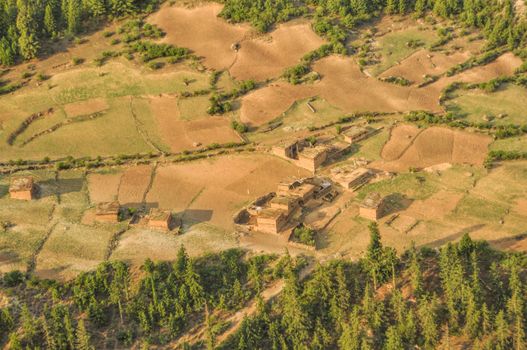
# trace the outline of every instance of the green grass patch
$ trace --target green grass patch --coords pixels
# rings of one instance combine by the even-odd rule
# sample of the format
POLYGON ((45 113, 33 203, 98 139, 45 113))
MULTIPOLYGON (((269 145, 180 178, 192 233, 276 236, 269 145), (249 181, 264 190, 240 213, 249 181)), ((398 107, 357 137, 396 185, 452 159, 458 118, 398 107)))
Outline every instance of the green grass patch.
POLYGON ((391 179, 389 179, 374 183, 367 184, 358 191, 358 199, 363 200, 369 192, 377 192, 383 195, 397 194, 405 195, 410 198, 415 199, 425 199, 429 197, 439 190, 438 183, 434 176, 426 173, 402 173, 391 179))
POLYGON ((435 32, 427 30, 422 30, 416 27, 406 29, 389 33, 379 38, 378 43, 381 56, 381 61, 378 65, 373 66, 371 70, 372 74, 376 76, 385 71, 423 47, 428 47, 439 38, 435 32))
POLYGON ((486 222, 490 222, 495 223, 502 219, 507 213, 508 207, 503 204, 488 200, 472 195, 467 195, 459 203, 455 211, 455 216, 470 217, 486 222))
POLYGON ((523 135, 525 136, 514 137, 502 139, 495 140, 490 146, 490 150, 501 151, 510 151, 527 152, 527 136, 523 135))
POLYGON ((456 112, 466 117, 466 119, 472 122, 484 122, 483 116, 487 116, 491 117, 496 125, 517 124, 523 124, 527 123, 527 117, 525 109, 525 102, 527 99, 527 89, 520 86, 510 84, 506 84, 501 88, 494 92, 488 93, 477 90, 460 91, 459 95, 448 103, 447 108, 456 112), (503 118, 498 118, 499 115, 503 115, 503 118))

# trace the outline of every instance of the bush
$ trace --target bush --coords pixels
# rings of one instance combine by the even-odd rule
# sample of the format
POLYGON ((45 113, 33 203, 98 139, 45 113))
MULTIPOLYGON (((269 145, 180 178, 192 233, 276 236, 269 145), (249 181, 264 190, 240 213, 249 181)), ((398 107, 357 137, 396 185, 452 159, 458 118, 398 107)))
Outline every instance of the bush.
POLYGON ((177 60, 188 58, 190 55, 189 49, 176 47, 168 44, 160 44, 154 43, 147 41, 140 41, 133 44, 130 48, 135 52, 139 52, 142 56, 143 61, 147 62, 157 58, 166 57, 171 57, 177 60))
POLYGON ((231 123, 231 127, 239 133, 244 133, 248 131, 248 127, 244 124, 235 120, 234 119, 231 123))
POLYGON ((301 226, 296 228, 295 228, 291 237, 294 242, 296 242, 311 246, 315 246, 316 244, 316 231, 312 229, 305 226, 301 226))
POLYGON ((72 64, 74 65, 78 65, 84 62, 84 59, 83 58, 75 57, 72 60, 72 64))
POLYGON ((24 278, 24 277, 23 273, 17 270, 6 273, 3 277, 3 283, 8 287, 13 287, 18 285, 23 282, 24 278))

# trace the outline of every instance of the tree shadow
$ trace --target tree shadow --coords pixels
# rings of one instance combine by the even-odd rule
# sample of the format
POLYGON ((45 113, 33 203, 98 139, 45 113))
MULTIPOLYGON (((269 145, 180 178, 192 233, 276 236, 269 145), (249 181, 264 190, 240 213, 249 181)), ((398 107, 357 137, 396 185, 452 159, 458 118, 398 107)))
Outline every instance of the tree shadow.
POLYGON ((497 246, 501 249, 507 249, 512 247, 519 242, 523 241, 523 240, 527 239, 527 232, 525 232, 520 234, 495 240, 488 241, 488 243, 494 246, 497 246))
POLYGON ((411 199, 400 193, 393 193, 385 197, 384 202, 384 207, 383 216, 391 215, 405 210, 409 208, 414 201, 415 200, 411 199))
POLYGON ((203 209, 187 209, 180 216, 183 222, 186 227, 191 227, 197 225, 201 223, 210 221, 212 218, 213 210, 203 209))
POLYGON ((450 242, 456 241, 457 240, 467 233, 471 233, 477 231, 482 228, 485 227, 485 224, 478 224, 466 228, 461 230, 457 232, 442 238, 419 246, 417 247, 420 248, 426 247, 433 248, 438 248, 450 242))
POLYGON ((44 181, 40 181, 37 183, 38 189, 38 193, 37 197, 42 198, 59 195, 58 196, 70 193, 77 192, 81 192, 83 188, 84 184, 84 178, 73 178, 71 179, 49 179, 44 181))

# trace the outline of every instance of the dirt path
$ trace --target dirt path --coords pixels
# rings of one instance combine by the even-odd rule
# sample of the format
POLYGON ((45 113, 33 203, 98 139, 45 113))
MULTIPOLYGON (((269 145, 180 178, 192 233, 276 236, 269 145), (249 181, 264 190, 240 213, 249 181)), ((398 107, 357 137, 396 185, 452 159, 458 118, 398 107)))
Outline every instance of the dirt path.
POLYGON ((146 133, 142 130, 141 126, 142 124, 140 120, 138 119, 133 107, 133 98, 134 97, 130 96, 130 111, 133 118, 135 127, 137 131, 141 136, 145 143, 146 143, 154 150, 164 155, 165 155, 165 152, 152 142, 146 133))
POLYGON ((524 0, 516 0, 515 7, 516 13, 521 16, 524 16, 526 13, 527 9, 527 5, 524 0))
MULTIPOLYGON (((252 301, 249 305, 230 316, 224 320, 230 327, 216 338, 216 345, 220 345, 224 342, 239 329, 245 316, 251 316, 255 314, 257 310, 257 305, 256 301, 252 301)), ((185 336, 179 339, 174 347, 175 349, 185 343, 190 344, 205 340, 206 334, 206 328, 203 324, 199 324, 198 326, 188 331, 185 336)), ((264 302, 268 302, 274 299, 281 293, 285 286, 285 281, 283 280, 276 281, 261 292, 261 296, 264 302)), ((299 280, 304 280, 315 268, 315 263, 311 263, 299 273, 299 280)))
MULTIPOLYGON (((216 340, 218 345, 219 345, 225 341, 238 330, 244 318, 251 316, 257 311, 257 304, 255 300, 246 307, 225 320, 225 321, 232 326, 225 331, 225 332, 218 336, 216 340)), ((285 280, 279 280, 264 290, 261 294, 263 301, 267 302, 273 299, 281 293, 285 286, 285 280)), ((315 264, 311 263, 302 270, 299 275, 299 280, 301 281, 307 277, 315 268, 315 264)))

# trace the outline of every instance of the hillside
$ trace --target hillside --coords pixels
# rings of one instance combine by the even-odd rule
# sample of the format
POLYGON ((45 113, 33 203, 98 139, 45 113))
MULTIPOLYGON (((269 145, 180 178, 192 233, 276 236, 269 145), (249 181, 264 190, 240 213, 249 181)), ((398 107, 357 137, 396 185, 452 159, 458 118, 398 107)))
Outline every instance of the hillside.
POLYGON ((62 0, 0 0, 0 349, 96 349, 412 349, 522 349, 525 341, 524 298, 527 204, 527 128, 523 104, 527 96, 527 20, 524 1, 502 0, 330 0, 62 0))

